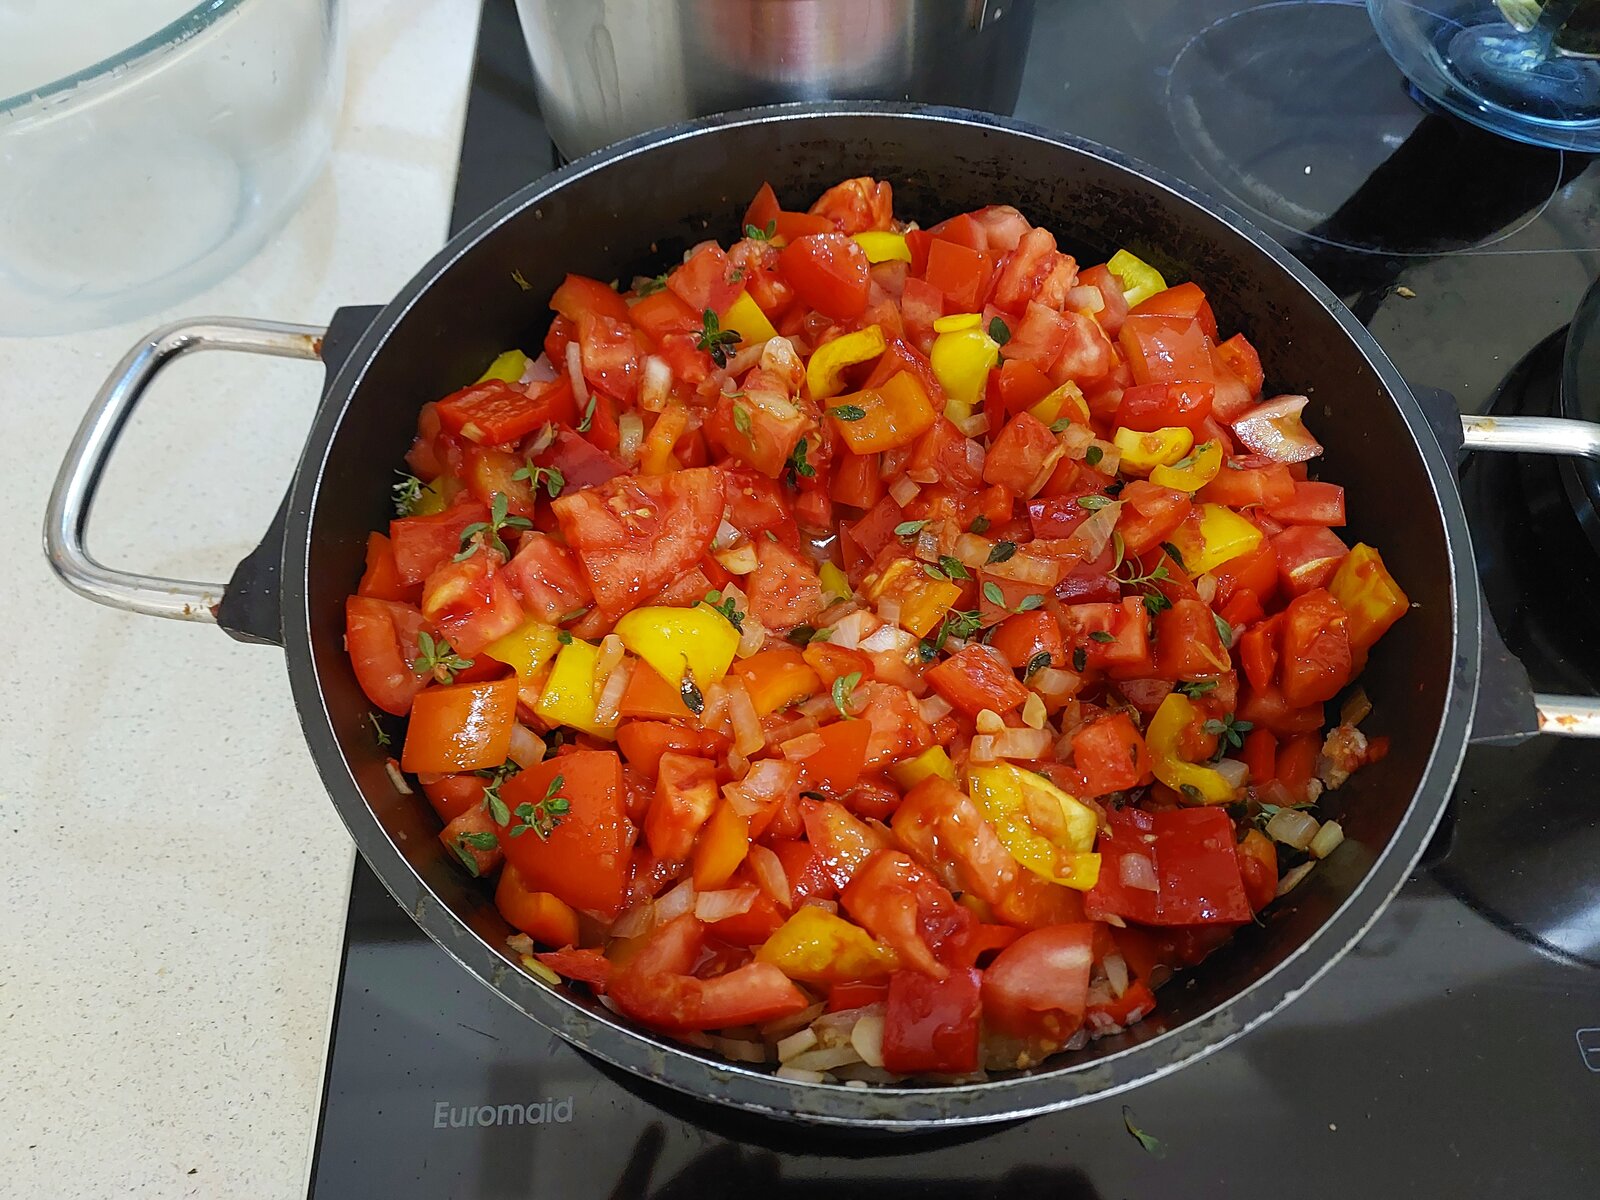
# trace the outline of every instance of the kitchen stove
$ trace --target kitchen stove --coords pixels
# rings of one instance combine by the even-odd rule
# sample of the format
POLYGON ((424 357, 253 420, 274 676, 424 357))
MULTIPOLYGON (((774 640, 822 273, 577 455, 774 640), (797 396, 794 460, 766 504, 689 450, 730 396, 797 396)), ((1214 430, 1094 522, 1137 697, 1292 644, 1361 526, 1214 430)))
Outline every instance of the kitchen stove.
MULTIPOLYGON (((1367 936, 1311 990, 1259 1030, 1186 1069, 1121 1096, 1022 1123, 925 1135, 854 1135, 755 1120, 651 1087, 582 1056, 468 978, 410 922, 364 865, 357 863, 310 1187, 311 1197, 800 1198, 1230 1196, 1385 1194, 1426 1197, 1596 1195, 1600 1172, 1600 743, 1552 738, 1470 750, 1450 811, 1422 865, 1367 936), (1128 1132, 1125 1115, 1160 1142, 1154 1153, 1128 1132)), ((1041 1, 1018 117, 1111 144, 1187 180, 1249 216, 1305 260, 1353 308, 1413 382, 1447 390, 1465 411, 1600 416, 1600 368, 1586 372, 1590 318, 1578 319, 1566 392, 1567 326, 1600 268, 1600 167, 1587 158, 1508 143, 1416 105, 1356 4, 1291 1, 1243 8, 1237 0, 1147 0, 1130 6, 1041 1)), ((1538 690, 1600 694, 1600 559, 1585 529, 1600 529, 1584 470, 1533 456, 1483 456, 1466 462, 1460 477, 1490 611, 1538 690)), ((455 202, 456 228, 553 165, 510 0, 486 0, 455 202)))

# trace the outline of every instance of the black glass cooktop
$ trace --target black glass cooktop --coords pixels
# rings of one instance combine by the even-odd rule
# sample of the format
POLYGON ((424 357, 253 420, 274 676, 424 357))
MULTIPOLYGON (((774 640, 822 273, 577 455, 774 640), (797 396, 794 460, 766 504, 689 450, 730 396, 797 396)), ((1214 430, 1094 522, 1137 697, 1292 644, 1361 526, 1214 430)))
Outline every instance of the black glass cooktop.
MULTIPOLYGON (((1538 738, 1513 748, 1473 748, 1446 823, 1417 873, 1360 945, 1305 995, 1241 1042, 1133 1093, 1011 1126, 914 1138, 866 1139, 739 1118, 621 1078, 540 1030, 452 964, 398 909, 365 866, 357 865, 310 1192, 313 1197, 741 1198, 1051 1197, 1585 1196, 1600 1183, 1600 744, 1538 738), (1161 1145, 1153 1154, 1125 1130, 1123 1104, 1161 1145)), ((1238 0, 1142 0, 1134 5, 1041 0, 1018 116, 1110 144, 1182 177, 1259 223, 1308 263, 1371 328, 1409 379, 1450 391, 1466 411, 1558 412, 1566 327, 1600 265, 1600 164, 1502 141, 1418 105, 1376 40, 1361 4, 1300 2, 1242 6, 1238 0)), ((1522 457, 1470 461, 1461 474, 1486 594, 1505 639, 1542 691, 1600 692, 1600 634, 1593 616, 1600 562, 1571 505, 1585 491, 1553 461, 1522 457)), ((457 227, 551 166, 511 0, 486 2, 454 209, 457 227)))

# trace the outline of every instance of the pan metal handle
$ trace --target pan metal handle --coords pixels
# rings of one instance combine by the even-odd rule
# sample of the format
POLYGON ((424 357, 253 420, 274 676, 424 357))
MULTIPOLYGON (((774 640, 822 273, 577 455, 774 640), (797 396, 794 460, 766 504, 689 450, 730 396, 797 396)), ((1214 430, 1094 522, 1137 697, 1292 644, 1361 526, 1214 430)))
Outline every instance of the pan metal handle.
POLYGON ((56 479, 45 516, 44 545, 50 564, 66 585, 87 598, 114 608, 171 619, 215 623, 225 585, 159 577, 108 568, 94 559, 85 546, 87 524, 102 474, 120 435, 139 400, 164 367, 180 356, 196 351, 215 350, 319 361, 325 329, 321 327, 233 318, 210 318, 167 325, 152 332, 124 356, 104 382, 81 422, 56 479))
MULTIPOLYGON (((1471 415, 1462 415, 1463 450, 1508 453, 1529 453, 1600 459, 1600 423, 1567 418, 1471 415)), ((1541 733, 1561 736, 1600 738, 1600 699, 1569 695, 1534 693, 1533 698, 1541 733)))

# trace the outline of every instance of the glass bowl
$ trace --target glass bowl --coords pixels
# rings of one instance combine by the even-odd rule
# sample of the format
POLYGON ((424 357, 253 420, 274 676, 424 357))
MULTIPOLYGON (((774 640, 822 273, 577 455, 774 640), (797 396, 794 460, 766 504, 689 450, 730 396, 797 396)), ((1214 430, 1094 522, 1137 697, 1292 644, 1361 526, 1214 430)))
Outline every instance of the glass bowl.
MULTIPOLYGON (((6 12, 0 82, 0 335, 64 333, 134 319, 181 300, 225 275, 251 255, 283 224, 319 171, 330 146, 343 92, 340 0, 205 0, 125 50, 49 82, 35 82, 24 72, 50 63, 74 28, 97 18, 94 5, 26 1, 6 12)), ((135 4, 104 4, 102 20, 126 19, 135 4)), ((161 8, 141 0, 146 15, 161 8)))

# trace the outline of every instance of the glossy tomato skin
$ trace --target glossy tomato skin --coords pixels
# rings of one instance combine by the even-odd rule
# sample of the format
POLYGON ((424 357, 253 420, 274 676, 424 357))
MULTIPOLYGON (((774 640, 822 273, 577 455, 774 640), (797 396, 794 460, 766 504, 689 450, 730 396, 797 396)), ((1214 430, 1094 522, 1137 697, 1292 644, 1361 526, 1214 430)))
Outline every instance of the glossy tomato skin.
POLYGON ((867 305, 870 289, 870 266, 863 249, 843 233, 820 233, 796 238, 780 255, 779 268, 787 282, 792 286, 801 303, 834 320, 851 321, 861 316, 867 305))
POLYGON ((1353 669, 1353 659, 1348 633, 1348 619, 1340 603, 1324 590, 1317 589, 1295 597, 1285 610, 1282 637, 1282 687, 1285 700, 1296 707, 1317 704, 1330 700, 1349 682, 1353 669))
POLYGON ((506 760, 516 711, 517 685, 514 678, 477 683, 462 683, 430 687, 418 694, 412 704, 401 764, 406 771, 437 773, 463 772, 496 767, 506 760))
POLYGON ((1040 1041, 1055 1048, 1065 1044, 1083 1023, 1096 931, 1096 925, 1087 922, 1052 926, 1028 932, 1001 950, 981 978, 984 1022, 1003 1034, 1040 1041))
POLYGON ((1225 811, 1215 808, 1193 808, 1148 812, 1126 807, 1109 813, 1109 827, 1101 833, 1096 849, 1102 854, 1102 868, 1096 885, 1085 894, 1085 912, 1092 919, 1114 916, 1149 925, 1238 924, 1252 918, 1235 850, 1233 823, 1225 811), (1157 886, 1153 892, 1126 883, 1121 860, 1126 854, 1148 858, 1157 886))
POLYGON ((959 1074, 976 1070, 978 1063, 979 1025, 982 998, 980 973, 975 967, 950 972, 945 978, 935 979, 916 971, 897 971, 890 977, 882 1049, 885 1067, 897 1073, 914 1075, 926 1073, 959 1074))
POLYGON ((416 608, 411 605, 362 596, 349 596, 346 601, 346 645, 358 682, 369 699, 385 712, 402 717, 409 711, 414 698, 430 680, 416 672, 412 665, 420 653, 417 633, 431 628, 416 608))
POLYGON ((1084 782, 1084 795, 1095 796, 1129 789, 1151 781, 1151 759, 1143 738, 1126 713, 1118 712, 1094 720, 1079 729, 1073 739, 1073 761, 1084 782))
POLYGON ((581 750, 553 758, 518 773, 501 786, 501 797, 514 816, 511 825, 497 829, 497 837, 508 858, 532 888, 553 893, 576 909, 595 912, 609 919, 617 914, 626 899, 635 826, 627 818, 620 760, 615 752, 581 750), (559 775, 556 794, 567 799, 569 808, 546 838, 533 829, 521 834, 512 834, 519 823, 515 810, 523 804, 540 805, 559 775))

